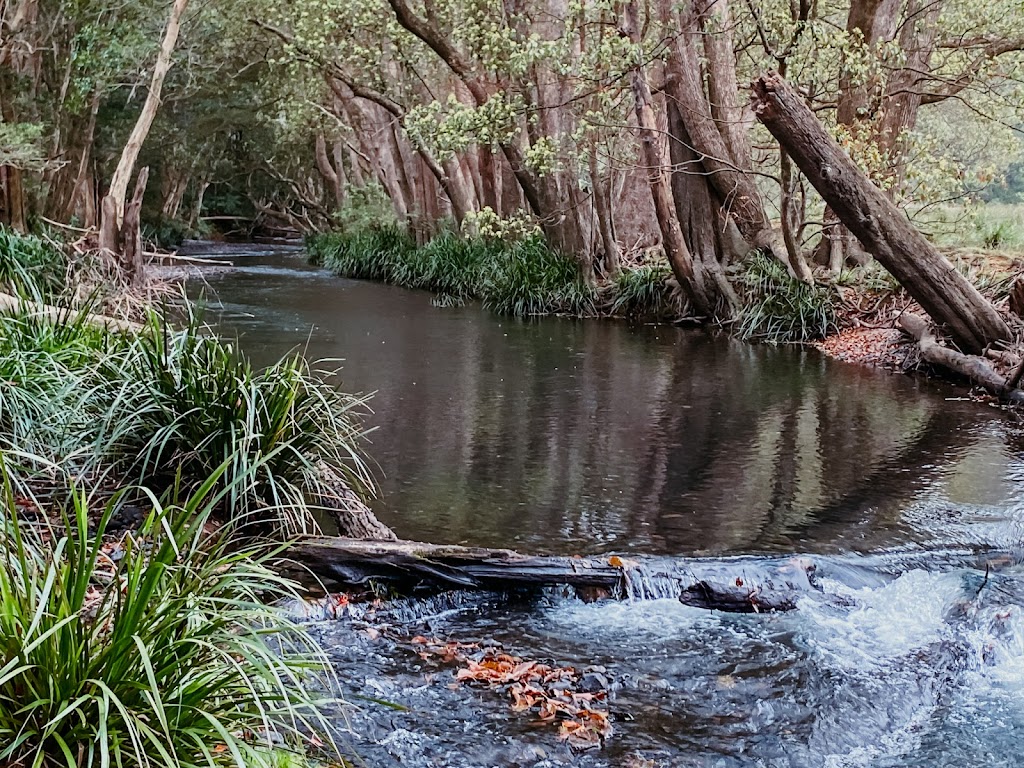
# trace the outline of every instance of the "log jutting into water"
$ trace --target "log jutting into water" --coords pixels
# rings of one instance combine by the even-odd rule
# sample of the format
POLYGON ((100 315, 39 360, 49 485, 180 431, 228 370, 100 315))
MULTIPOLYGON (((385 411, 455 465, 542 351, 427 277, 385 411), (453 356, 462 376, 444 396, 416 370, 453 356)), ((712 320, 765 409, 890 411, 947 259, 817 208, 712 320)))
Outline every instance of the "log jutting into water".
POLYGON ((928 323, 923 317, 910 313, 906 313, 901 316, 899 321, 903 330, 917 340, 922 358, 929 363, 946 368, 980 385, 993 394, 1013 403, 1024 403, 1024 392, 1016 388, 1017 382, 1008 381, 996 372, 983 357, 963 354, 939 344, 928 328, 928 323))
POLYGON ((688 606, 732 612, 750 612, 792 610, 800 596, 814 590, 810 577, 815 567, 804 559, 687 559, 683 568, 674 560, 670 572, 659 571, 657 564, 641 570, 634 562, 615 556, 594 557, 528 556, 509 550, 426 544, 412 541, 374 541, 340 538, 310 538, 293 543, 278 569, 316 592, 343 590, 372 581, 384 582, 401 592, 452 590, 505 590, 567 584, 582 591, 597 590, 609 596, 628 594, 631 580, 646 579, 672 584, 677 598, 688 606))

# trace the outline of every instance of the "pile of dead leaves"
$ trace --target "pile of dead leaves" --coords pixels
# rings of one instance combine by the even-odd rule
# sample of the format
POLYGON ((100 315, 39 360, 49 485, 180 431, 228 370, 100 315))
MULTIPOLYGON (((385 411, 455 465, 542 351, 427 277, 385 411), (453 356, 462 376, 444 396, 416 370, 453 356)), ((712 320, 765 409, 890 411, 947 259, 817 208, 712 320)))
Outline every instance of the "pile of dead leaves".
POLYGON ((560 667, 520 658, 493 647, 482 649, 474 643, 443 642, 417 635, 411 642, 420 647, 418 654, 423 660, 459 664, 455 676, 456 684, 471 684, 506 693, 510 699, 512 709, 517 712, 531 712, 543 723, 557 724, 560 738, 575 750, 599 748, 611 734, 612 728, 607 707, 608 690, 579 691, 581 676, 574 667, 560 667))
POLYGON ((866 365, 901 370, 906 367, 907 358, 912 346, 899 330, 891 328, 874 329, 866 328, 849 328, 813 344, 817 348, 833 359, 866 365))

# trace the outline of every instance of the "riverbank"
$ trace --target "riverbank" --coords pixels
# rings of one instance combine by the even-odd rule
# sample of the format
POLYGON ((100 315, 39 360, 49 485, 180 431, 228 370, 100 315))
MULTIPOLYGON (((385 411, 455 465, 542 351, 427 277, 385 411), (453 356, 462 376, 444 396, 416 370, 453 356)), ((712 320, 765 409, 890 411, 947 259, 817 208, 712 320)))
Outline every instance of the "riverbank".
POLYGON ((294 352, 257 369, 235 344, 217 335, 187 301, 164 305, 173 290, 160 278, 123 283, 117 266, 90 252, 0 230, 0 525, 0 764, 61 764, 74 753, 76 765, 141 764, 170 768, 227 763, 267 768, 333 765, 342 760, 324 706, 338 707, 338 689, 322 646, 272 602, 301 595, 300 586, 277 573, 281 541, 318 529, 325 516, 343 533, 387 536, 358 495, 372 493, 373 481, 362 452, 365 399, 342 393, 324 372, 294 352))
MULTIPOLYGON (((519 317, 562 315, 584 318, 614 318, 643 323, 703 324, 703 319, 694 316, 670 271, 654 259, 627 262, 620 274, 589 285, 580 278, 575 263, 532 240, 509 243, 444 234, 421 246, 396 228, 385 228, 349 235, 334 233, 316 235, 306 241, 311 261, 345 277, 373 280, 435 293, 435 305, 445 308, 476 299, 492 312, 519 317)), ((828 356, 844 362, 948 378, 951 372, 922 364, 916 341, 897 327, 904 313, 924 314, 921 309, 877 262, 850 269, 833 278, 821 277, 812 285, 793 279, 780 264, 756 254, 730 270, 730 277, 740 303, 734 318, 720 327, 742 340, 772 343, 809 343, 828 356)), ((1007 307, 1010 287, 1023 272, 1021 260, 1003 253, 947 249, 946 256, 1006 318, 1012 328, 1021 324, 1007 307)), ((1010 380, 1020 359, 1009 348, 989 351, 987 361, 996 375, 1010 380)))

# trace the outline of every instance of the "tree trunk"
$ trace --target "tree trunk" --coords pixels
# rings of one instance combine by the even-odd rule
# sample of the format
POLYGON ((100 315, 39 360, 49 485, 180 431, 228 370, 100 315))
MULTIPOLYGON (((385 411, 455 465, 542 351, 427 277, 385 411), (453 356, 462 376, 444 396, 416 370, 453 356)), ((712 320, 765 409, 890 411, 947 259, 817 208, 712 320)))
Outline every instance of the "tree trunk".
POLYGON ((957 343, 966 351, 977 353, 993 342, 1011 337, 1009 329, 993 307, 926 239, 893 204, 884 192, 874 185, 830 136, 796 91, 776 74, 760 76, 753 84, 755 114, 786 150, 811 183, 844 223, 882 264, 937 322, 946 324, 957 343))
POLYGON ((671 163, 672 167, 671 186, 675 210, 683 231, 684 238, 694 261, 694 268, 703 274, 705 283, 710 279, 714 282, 719 304, 716 312, 721 319, 730 319, 740 303, 725 274, 720 257, 728 248, 723 234, 716 227, 727 219, 705 175, 692 169, 700 167, 700 158, 693 152, 683 119, 676 104, 667 99, 667 122, 671 163))
POLYGON ((125 203, 129 182, 143 144, 149 133, 158 110, 163 83, 172 63, 171 58, 177 42, 182 18, 187 8, 189 0, 175 0, 164 32, 164 36, 152 75, 148 94, 140 114, 126 143, 112 177, 110 187, 102 205, 102 215, 114 215, 113 222, 102 221, 100 247, 112 252, 117 252, 117 242, 103 240, 104 236, 119 232, 125 215, 125 203))
POLYGON ((985 358, 973 355, 965 355, 940 345, 929 331, 927 322, 919 316, 911 313, 904 313, 899 320, 902 329, 917 340, 922 359, 934 365, 943 367, 960 375, 981 386, 989 392, 1009 402, 1019 404, 1024 403, 1024 392, 1016 388, 1020 380, 1019 375, 1015 375, 1009 380, 1005 379, 994 370, 985 358))
POLYGON ((613 209, 611 199, 610 179, 603 176, 600 172, 596 146, 592 145, 589 149, 588 155, 590 178, 592 188, 596 220, 601 239, 604 258, 604 272, 607 277, 616 277, 621 271, 620 250, 615 231, 613 209))
POLYGON ((11 166, 2 166, 0 170, 0 222, 9 226, 15 231, 23 233, 27 232, 27 227, 23 180, 23 174, 21 169, 11 166))
POLYGON ((200 178, 194 187, 196 187, 190 208, 187 222, 189 229, 195 229, 201 217, 205 194, 211 183, 211 182, 204 178, 200 178))
POLYGON ((733 24, 729 7, 729 0, 710 0, 700 21, 703 32, 704 51, 707 64, 708 96, 712 116, 718 124, 730 153, 729 158, 737 168, 748 172, 751 168, 751 148, 748 134, 750 117, 739 100, 740 91, 736 72, 735 55, 732 37, 733 24))
POLYGON ((814 591, 812 562, 801 558, 767 559, 756 564, 747 559, 736 560, 686 559, 684 569, 673 562, 645 569, 640 564, 621 557, 541 557, 524 555, 510 550, 438 545, 403 540, 379 541, 342 538, 309 538, 291 543, 286 552, 289 559, 280 563, 277 569, 315 591, 347 589, 372 581, 385 582, 400 592, 451 590, 501 590, 567 585, 582 589, 597 588, 609 596, 629 595, 631 579, 654 578, 674 585, 679 601, 692 607, 742 613, 794 610, 799 598, 814 591))
POLYGON ((142 281, 143 275, 143 246, 141 234, 141 212, 143 199, 146 189, 149 173, 149 167, 143 167, 139 172, 132 198, 126 209, 122 225, 120 229, 120 246, 119 250, 126 280, 129 285, 135 285, 142 281))
MULTIPOLYGON (((700 156, 702 168, 723 204, 734 218, 741 234, 752 246, 770 253, 783 263, 795 278, 808 282, 813 280, 802 254, 794 262, 790 259, 772 227, 764 208, 763 201, 752 176, 733 163, 729 147, 713 114, 705 88, 700 57, 695 46, 701 32, 692 2, 685 3, 683 13, 676 13, 668 0, 660 0, 664 20, 677 20, 681 33, 673 36, 666 68, 666 94, 676 102, 695 152, 700 156)), ((726 75, 717 72, 711 79, 721 81, 726 75)))
MULTIPOLYGON (((713 315, 715 303, 709 296, 708 289, 686 243, 675 207, 670 180, 666 167, 666 151, 663 132, 659 131, 652 105, 652 96, 642 65, 639 61, 632 70, 631 79, 636 115, 640 130, 642 163, 646 171, 665 253, 676 277, 699 315, 709 318, 713 315)), ((639 23, 635 0, 625 6, 623 21, 623 32, 635 44, 639 42, 639 23)))
POLYGON ((340 209, 342 196, 341 189, 341 179, 328 154, 326 142, 323 133, 318 133, 315 140, 315 158, 317 167, 327 186, 330 191, 336 209, 340 209))

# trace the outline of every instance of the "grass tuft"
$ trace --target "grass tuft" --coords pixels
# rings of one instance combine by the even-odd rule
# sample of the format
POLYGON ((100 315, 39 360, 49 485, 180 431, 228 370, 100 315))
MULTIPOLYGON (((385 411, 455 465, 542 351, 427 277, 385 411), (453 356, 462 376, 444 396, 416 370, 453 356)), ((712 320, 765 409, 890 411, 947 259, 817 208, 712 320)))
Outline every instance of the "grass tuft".
POLYGON ((475 299, 496 313, 523 317, 549 314, 590 315, 595 313, 595 292, 581 280, 576 262, 550 249, 539 237, 510 243, 484 238, 463 238, 449 232, 440 235, 421 247, 398 227, 390 226, 350 234, 332 233, 312 237, 307 244, 311 259, 344 277, 375 280, 411 288, 430 290, 442 296, 441 304, 449 305, 475 299))
POLYGON ((100 510, 91 510, 84 494, 75 491, 68 508, 44 510, 33 504, 34 515, 26 517, 24 500, 17 502, 6 468, 0 467, 4 491, 0 506, 0 764, 78 768, 121 766, 188 768, 195 766, 275 766, 282 748, 303 754, 315 733, 320 743, 332 744, 322 709, 327 699, 318 680, 330 682, 325 654, 311 636, 267 601, 296 595, 295 585, 276 576, 268 566, 271 552, 229 544, 228 530, 210 534, 207 523, 216 503, 217 472, 190 495, 153 505, 140 530, 111 551, 103 546, 103 535, 119 504, 116 498, 100 510))
POLYGON ((823 338, 839 328, 835 295, 833 288, 804 283, 791 277, 782 264, 767 255, 756 253, 749 258, 741 280, 746 294, 746 304, 739 318, 737 334, 740 338, 775 343, 808 341, 823 338))

